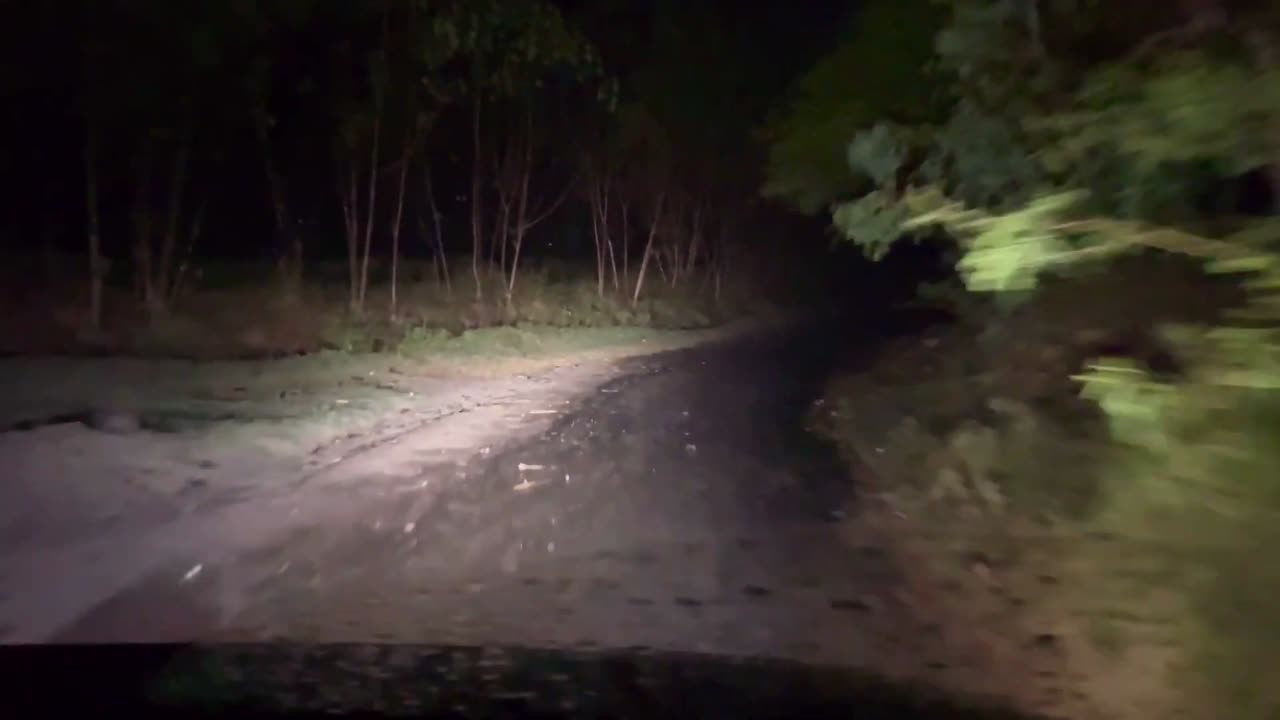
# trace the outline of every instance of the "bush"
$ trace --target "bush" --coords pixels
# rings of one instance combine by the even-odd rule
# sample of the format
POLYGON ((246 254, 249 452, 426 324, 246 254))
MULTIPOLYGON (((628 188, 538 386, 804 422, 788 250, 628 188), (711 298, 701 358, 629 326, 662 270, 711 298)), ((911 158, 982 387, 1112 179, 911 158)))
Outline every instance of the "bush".
MULTIPOLYGON (((1092 257, 1109 257, 1147 243, 1199 256, 1211 272, 1234 273, 1250 292, 1246 305, 1211 326, 1169 326, 1162 335, 1174 366, 1161 375, 1129 358, 1099 359, 1077 378, 1084 383, 1083 397, 1095 402, 1106 419, 1112 444, 1097 472, 1100 497, 1082 519, 1086 528, 1147 544, 1148 584, 1123 598, 1125 603, 1142 602, 1143 595, 1176 590, 1180 621, 1173 623, 1174 641, 1183 651, 1179 670, 1191 673, 1174 686, 1195 689, 1214 714, 1239 718, 1269 718, 1280 704, 1280 675, 1266 659, 1280 656, 1280 570, 1263 558, 1280 538, 1276 520, 1280 515, 1280 393, 1280 312, 1272 294, 1280 285, 1280 256, 1265 249, 1278 230, 1266 222, 1248 230, 1250 242, 1207 238, 1171 228, 1143 227, 1105 218, 1063 222, 1064 218, 990 217, 942 206, 934 218, 958 221, 955 231, 983 236, 982 255, 969 255, 972 282, 985 283, 991 276, 982 263, 1010 263, 998 250, 1020 242, 1010 228, 1034 227, 1054 250, 1019 254, 1017 274, 1034 279, 1050 263, 1060 270, 1076 239, 1056 228, 1072 227, 1087 235, 1092 257)), ((1105 573, 1111 558, 1098 558, 1105 573)), ((1067 204, 1044 205, 1064 212, 1067 204)), ((1025 473, 1036 484, 1046 479, 1025 473)))

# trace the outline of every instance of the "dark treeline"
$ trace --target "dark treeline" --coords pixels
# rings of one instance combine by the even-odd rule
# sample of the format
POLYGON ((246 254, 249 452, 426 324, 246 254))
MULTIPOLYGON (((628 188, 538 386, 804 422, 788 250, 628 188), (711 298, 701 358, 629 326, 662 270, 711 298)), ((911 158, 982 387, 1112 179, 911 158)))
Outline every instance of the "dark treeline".
POLYGON ((787 251, 776 236, 787 220, 758 201, 762 166, 759 130, 789 83, 834 41, 844 11, 830 4, 805 13, 766 5, 747 10, 731 3, 556 3, 539 0, 254 1, 66 0, 5 5, 2 121, 7 141, 0 163, 9 179, 0 231, 14 250, 72 252, 89 259, 84 278, 97 323, 104 285, 128 286, 151 312, 163 311, 177 293, 192 258, 271 259, 286 287, 300 285, 310 262, 343 260, 351 307, 363 309, 373 267, 388 267, 393 284, 399 257, 433 258, 450 285, 510 299, 523 261, 552 252, 573 257, 593 267, 598 290, 637 299, 657 272, 671 283, 686 277, 714 286, 740 255, 787 251))

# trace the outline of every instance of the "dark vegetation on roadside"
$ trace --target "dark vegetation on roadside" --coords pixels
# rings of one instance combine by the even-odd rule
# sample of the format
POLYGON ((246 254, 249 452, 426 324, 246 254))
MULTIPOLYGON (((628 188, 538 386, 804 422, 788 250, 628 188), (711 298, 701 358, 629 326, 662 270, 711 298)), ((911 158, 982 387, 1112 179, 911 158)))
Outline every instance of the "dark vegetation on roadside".
POLYGON ((798 97, 778 123, 766 191, 805 211, 829 206, 834 229, 871 258, 891 257, 908 241, 947 247, 957 272, 951 281, 921 285, 918 301, 947 312, 950 322, 883 347, 873 361, 833 381, 811 424, 838 444, 863 488, 864 507, 884 517, 908 565, 921 577, 920 601, 978 637, 994 656, 1008 650, 1009 694, 1037 703, 1017 672, 1035 652, 1009 642, 1031 632, 1055 649, 1082 696, 1051 704, 1067 716, 1273 718, 1280 709, 1273 658, 1280 654, 1277 563, 1270 562, 1280 508, 1280 332, 1275 291, 1280 287, 1280 144, 1280 17, 1269 4, 1218 0, 1160 3, 954 2, 870 2, 846 42, 800 80, 798 97))
MULTIPOLYGON (((520 342, 520 334, 573 334, 605 338, 608 330, 702 330, 750 318, 769 319, 809 299, 802 292, 779 287, 781 278, 773 279, 774 292, 761 294, 758 289, 772 282, 762 274, 749 285, 743 284, 744 269, 722 287, 718 298, 705 287, 656 283, 634 303, 613 293, 599 294, 589 274, 573 264, 546 262, 529 269, 509 304, 503 298, 481 300, 451 293, 439 284, 433 264, 414 260, 402 263, 397 314, 351 313, 341 279, 324 282, 324 267, 312 270, 318 277, 285 296, 269 279, 269 265, 240 263, 208 267, 199 282, 173 299, 161 315, 147 314, 126 288, 110 287, 103 295, 103 314, 97 330, 86 330, 82 288, 46 283, 27 291, 20 290, 28 276, 45 274, 46 268, 28 258, 10 258, 8 269, 22 268, 6 287, 15 298, 0 324, 0 355, 41 353, 180 357, 205 360, 279 357, 326 351, 353 353, 399 352, 429 358, 446 345, 470 344, 476 356, 505 354, 504 342, 520 342)), ((385 282, 373 282, 367 292, 371 303, 386 303, 391 291, 385 282)), ((77 258, 60 258, 60 267, 74 266, 77 258)))

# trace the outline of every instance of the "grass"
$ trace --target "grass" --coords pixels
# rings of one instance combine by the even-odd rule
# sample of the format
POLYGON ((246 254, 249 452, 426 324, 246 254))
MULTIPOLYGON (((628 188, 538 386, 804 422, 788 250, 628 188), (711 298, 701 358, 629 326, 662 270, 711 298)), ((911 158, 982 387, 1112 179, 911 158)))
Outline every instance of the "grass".
MULTIPOLYGON (((933 469, 929 459, 943 443, 918 430, 914 444, 881 443, 877 461, 896 470, 884 475, 893 493, 913 499, 905 513, 930 525, 946 524, 963 536, 966 527, 1009 526, 1026 517, 1045 519, 1060 537, 1055 553, 1022 560, 1015 572, 1054 575, 1063 581, 1025 597, 1040 616, 1076 629, 1097 651, 1071 659, 1074 671, 1109 679, 1107 700, 1120 706, 1169 707, 1195 707, 1191 717, 1229 717, 1244 720, 1272 720, 1280 709, 1274 658, 1280 657, 1280 566, 1270 560, 1280 542, 1280 453, 1273 439, 1280 435, 1280 423, 1241 418, 1232 432, 1228 418, 1207 419, 1209 433, 1201 444, 1190 438, 1164 455, 1140 454, 1091 433, 1072 433, 1044 422, 1028 438, 1004 438, 999 455, 997 482, 1008 501, 1005 517, 966 518, 951 499, 942 508, 922 497, 933 469), (912 478, 925 480, 924 485, 902 485, 912 478), (1223 437, 1234 438, 1230 447, 1223 446, 1223 437), (1084 492, 1084 504, 1072 499, 1084 492), (1164 658, 1153 668, 1151 657, 1164 658)), ((869 442, 849 437, 842 441, 854 457, 869 442)), ((833 427, 834 433, 860 433, 854 424, 833 427)), ((1161 716, 1131 712, 1119 718, 1161 716)), ((920 565, 915 572, 940 572, 920 565)))
POLYGON ((361 312, 351 312, 342 269, 316 265, 301 292, 290 295, 274 284, 267 269, 252 264, 209 268, 163 315, 148 317, 125 286, 108 287, 104 333, 85 334, 84 291, 76 276, 69 276, 62 288, 52 282, 23 293, 22 299, 0 321, 0 354, 93 353, 209 360, 295 355, 330 350, 353 354, 382 353, 450 358, 490 355, 504 359, 638 342, 650 331, 705 330, 774 309, 765 301, 770 285, 743 272, 726 280, 718 298, 700 276, 673 287, 657 276, 646 279, 645 292, 634 305, 626 288, 634 279, 624 279, 616 290, 610 282, 601 293, 590 270, 568 265, 532 265, 521 274, 510 303, 502 292, 503 278, 494 270, 482 270, 482 295, 477 298, 470 272, 459 271, 451 289, 440 284, 430 265, 406 260, 401 269, 396 310, 392 315, 389 285, 374 276, 361 312))
MULTIPOLYGON (((990 557, 996 544, 981 535, 995 526, 1019 552, 1003 582, 1027 575, 1026 616, 1039 623, 1070 628, 1082 641, 1065 660, 1120 718, 1161 717, 1172 705, 1198 716, 1269 720, 1280 716, 1274 657, 1280 657, 1280 565, 1270 561, 1280 540, 1280 397, 1273 391, 1254 395, 1258 409, 1226 387, 1185 383, 1178 388, 1206 401, 1175 426, 1176 437, 1155 451, 1126 447, 1104 422, 1097 406, 1080 398, 1070 362, 1084 361, 1101 346, 1141 353, 1148 344, 1134 329, 1164 319, 1212 320, 1187 304, 1203 299, 1186 281, 1127 277, 1119 272, 1089 279, 1089 293, 1068 285, 1045 295, 985 344, 971 331, 948 332, 922 348, 919 338, 894 349, 869 369, 836 380, 829 387, 825 407, 838 410, 817 425, 840 446, 862 482, 885 494, 920 532, 968 537, 990 557), (959 459, 967 473, 979 469, 1006 501, 998 511, 974 517, 955 500, 930 500, 928 492, 943 468, 959 459), (1000 442, 980 457, 955 457, 955 437, 976 422, 997 432, 1000 442), (991 408, 993 397, 1010 401, 1033 420, 1019 430, 991 408), (1027 521, 1044 526, 1053 537, 1053 551, 1034 552, 1027 521), (1033 581, 1041 573, 1058 579, 1048 587, 1033 581), (1134 292, 1144 293, 1149 300, 1134 302, 1134 292)), ((933 541, 936 562, 916 564, 911 571, 925 575, 954 571, 941 541, 933 541)), ((953 598, 981 606, 982 597, 953 598)))
POLYGON ((481 376, 534 372, 569 362, 618 359, 626 356, 678 349, 730 336, 747 324, 731 324, 703 330, 665 330, 631 327, 599 328, 563 328, 539 326, 499 327, 467 331, 457 336, 449 336, 439 331, 409 334, 397 353, 397 357, 451 374, 481 376))
POLYGON ((396 350, 403 356, 421 358, 470 359, 480 357, 533 357, 643 343, 664 338, 664 331, 641 327, 594 327, 570 328, 521 324, 468 330, 456 336, 440 329, 416 328, 408 331, 396 350))
POLYGON ((1128 642, 1126 633, 1121 624, 1112 618, 1104 617, 1094 617, 1089 624, 1089 637, 1095 648, 1109 658, 1115 659, 1121 656, 1128 642))
MULTIPOLYGON (((80 307, 74 289, 31 299, 0 318, 0 338, 10 357, 0 358, 6 400, 0 425, 6 427, 102 408, 119 411, 243 418, 254 422, 225 423, 224 432, 240 432, 260 444, 296 444, 290 433, 325 434, 332 428, 374 421, 383 414, 401 412, 404 393, 379 389, 411 375, 452 378, 535 372, 564 362, 612 358, 695 344, 732 331, 761 304, 742 302, 743 292, 727 292, 718 303, 695 286, 670 287, 658 281, 636 307, 612 291, 601 297, 592 278, 567 270, 558 274, 540 268, 525 275, 511 305, 492 294, 479 303, 463 280, 452 294, 411 266, 406 267, 395 318, 388 317, 389 287, 371 286, 364 313, 350 313, 343 284, 314 282, 290 298, 268 283, 260 268, 225 268, 184 296, 164 316, 148 318, 139 313, 135 299, 116 288, 110 300, 106 342, 81 343, 82 314, 58 311, 80 307)), ((485 287, 497 288, 498 277, 488 276, 485 287)))

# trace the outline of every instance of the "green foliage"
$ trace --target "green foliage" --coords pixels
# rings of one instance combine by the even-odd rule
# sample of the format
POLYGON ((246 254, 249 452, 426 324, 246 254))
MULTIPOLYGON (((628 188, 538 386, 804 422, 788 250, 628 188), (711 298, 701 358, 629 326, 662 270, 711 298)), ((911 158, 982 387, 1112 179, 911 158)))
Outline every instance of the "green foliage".
POLYGON ((627 91, 611 130, 607 159, 597 158, 596 174, 612 173, 621 193, 632 196, 632 207, 645 212, 657 205, 657 197, 662 195, 666 213, 673 215, 698 213, 710 237, 710 225, 733 226, 743 221, 757 195, 760 146, 755 130, 786 85, 779 69, 783 64, 769 51, 776 39, 772 28, 762 27, 745 19, 754 11, 749 8, 719 8, 706 4, 666 0, 656 3, 651 14, 647 40, 636 54, 643 58, 623 79, 627 91))
POLYGON ((541 0, 470 0, 451 5, 431 18, 429 36, 431 42, 422 44, 422 51, 431 64, 443 64, 451 52, 459 55, 473 68, 466 89, 474 95, 492 98, 509 97, 543 85, 554 71, 567 70, 580 82, 604 75, 601 62, 593 46, 567 22, 557 6, 541 0))
POLYGON ((942 16, 930 0, 876 0, 860 10, 845 41, 796 83, 791 104, 769 129, 770 144, 764 196, 780 198, 803 212, 814 213, 826 208, 831 201, 857 188, 858 181, 841 157, 854 133, 882 121, 912 123, 936 118, 942 94, 938 79, 929 72, 933 38, 942 16))
POLYGON ((942 183, 949 195, 969 205, 987 208, 1004 209, 1015 208, 1030 200, 1043 183, 1041 170, 1028 151, 1028 146, 1012 119, 1006 114, 991 113, 970 102, 961 102, 951 117, 933 139, 934 145, 929 150, 929 157, 918 176, 917 183, 942 183))
POLYGON ((896 181, 897 176, 906 160, 908 148, 905 140, 886 124, 880 123, 867 132, 858 134, 849 145, 847 154, 849 167, 852 171, 866 176, 878 187, 887 187, 896 181))
POLYGON ((1080 165, 1088 154, 1100 151, 1119 151, 1142 172, 1151 173, 1168 166, 1211 158, 1219 175, 1232 176, 1267 164, 1271 145, 1266 135, 1272 130, 1280 104, 1280 91, 1275 90, 1278 69, 1254 69, 1239 61, 1225 62, 1197 49, 1166 54, 1142 66, 1128 63, 1102 68, 1088 79, 1071 111, 1040 118, 1037 124, 1058 142, 1044 149, 1045 159, 1056 167, 1080 165))
POLYGON ((1112 436, 1122 441, 1158 452, 1168 450, 1171 439, 1165 430, 1164 423, 1176 401, 1175 389, 1169 384, 1156 381, 1133 360, 1125 358, 1095 360, 1089 372, 1080 378, 1084 385, 1083 395, 1098 403, 1109 423, 1112 436))
POLYGON ((1212 326, 1166 328, 1164 344, 1176 359, 1177 373, 1161 376, 1127 358, 1098 359, 1077 379, 1107 420, 1114 451, 1101 471, 1105 495, 1086 522, 1112 532, 1140 534, 1166 544, 1199 548, 1191 565, 1183 553, 1171 569, 1190 614, 1186 664, 1218 717, 1271 717, 1277 703, 1263 659, 1280 653, 1280 635, 1250 629, 1280 625, 1274 609, 1280 575, 1255 570, 1266 561, 1249 557, 1280 540, 1273 521, 1280 511, 1280 460, 1274 439, 1280 432, 1280 223, 1257 218, 1223 230, 1197 204, 1199 198, 1249 171, 1264 170, 1280 193, 1280 81, 1270 26, 1249 27, 1258 18, 1239 14, 1223 33, 1170 29, 1126 15, 1117 5, 1090 4, 1075 18, 1065 2, 952 0, 950 21, 938 37, 937 58, 959 98, 946 121, 930 126, 906 127, 866 122, 848 136, 846 160, 862 194, 834 207, 832 220, 843 237, 878 259, 902 238, 943 230, 961 250, 956 266, 970 291, 1025 298, 1051 273, 1073 273, 1124 254, 1167 253, 1200 259, 1207 273, 1231 273, 1248 293, 1247 302, 1212 326), (1254 623, 1240 623, 1241 611, 1253 613, 1254 623), (1069 52, 1085 46, 1094 54, 1069 52))
POLYGON ((989 0, 944 0, 941 4, 949 7, 950 15, 946 24, 938 33, 935 46, 939 66, 950 75, 959 95, 986 108, 1001 107, 1019 111, 1038 95, 1050 90, 1060 69, 1046 50, 1052 36, 1069 33, 1080 20, 1083 3, 1072 0, 1013 0, 993 2, 989 0))
POLYGON ((1274 677, 1267 660, 1280 645, 1273 599, 1280 593, 1280 578, 1266 559, 1280 540, 1274 520, 1280 509, 1280 459, 1274 439, 1280 431, 1280 367, 1275 361, 1280 344, 1275 333, 1240 333, 1234 327, 1187 333, 1180 349, 1192 353, 1188 378, 1177 382, 1161 381, 1130 365, 1099 361, 1083 377, 1086 396, 1097 400, 1109 420, 1113 436, 1122 444, 1110 467, 1106 507, 1096 522, 1107 530, 1131 534, 1137 528, 1166 542, 1211 549, 1208 555, 1166 563, 1177 577, 1193 621, 1185 642, 1182 682, 1210 705, 1210 711, 1219 716, 1268 719, 1275 710, 1274 677))
POLYGON ((1033 289, 1039 269, 1054 262, 1056 258, 1070 252, 1070 248, 1059 236, 1045 230, 1054 216, 1071 202, 1070 196, 1055 195, 1037 200, 1022 211, 975 221, 977 232, 959 264, 959 269, 969 287, 976 290, 1008 291, 1033 289))
POLYGON ((377 337, 370 326, 356 318, 344 314, 331 317, 322 332, 322 339, 324 346, 344 353, 355 354, 362 354, 374 352, 378 349, 377 337))
POLYGON ((1197 193, 1216 180, 1233 177, 1271 164, 1274 148, 1271 139, 1280 116, 1280 96, 1276 91, 1278 68, 1255 68, 1238 58, 1218 59, 1201 50, 1187 49, 1162 55, 1148 62, 1127 62, 1104 67, 1089 76, 1075 95, 1072 106, 1061 111, 1028 116, 1024 124, 1037 140, 1037 160, 1060 182, 1090 187, 1095 210, 1118 216, 1149 219, 1178 225, 1194 221, 1193 204, 1197 193))
POLYGON ((857 243, 868 257, 877 260, 883 258, 902 235, 904 223, 910 218, 909 210, 885 191, 874 191, 855 201, 842 204, 833 211, 833 222, 845 239, 857 243))
MULTIPOLYGON (((1199 328, 1171 328, 1165 335, 1184 369, 1177 380, 1159 379, 1129 360, 1097 360, 1081 378, 1085 397, 1095 401, 1106 416, 1114 439, 1130 452, 1111 467, 1110 495, 1096 521, 1112 531, 1133 532, 1136 527, 1172 542, 1183 542, 1187 525, 1199 528, 1199 542, 1218 546, 1229 564, 1275 539, 1270 523, 1280 508, 1280 459, 1272 450, 1280 422, 1280 319, 1273 289, 1280 285, 1280 254, 1164 228, 1147 228, 1106 219, 1065 221, 1061 213, 1071 207, 1060 194, 1031 203, 1027 209, 994 217, 949 208, 931 219, 945 216, 953 233, 969 238, 961 268, 972 288, 980 290, 1032 289, 1040 272, 1051 266, 1069 270, 1075 261, 1094 254, 1072 249, 1072 231, 1085 232, 1106 255, 1148 241, 1165 250, 1194 253, 1210 259, 1209 270, 1253 273, 1251 302, 1243 309, 1249 324, 1199 328)), ((1261 598, 1280 594, 1280 578, 1242 572, 1224 573, 1186 587, 1186 599, 1195 610, 1196 634, 1187 660, 1198 670, 1193 679, 1212 679, 1199 687, 1235 717, 1266 717, 1268 676, 1250 669, 1257 659, 1275 654, 1278 638, 1250 632, 1219 610, 1222 602, 1262 609, 1261 598)), ((1276 620, 1264 614, 1258 621, 1267 626, 1276 620)), ((1179 576, 1194 569, 1177 565, 1179 576)))
MULTIPOLYGON (((890 128, 882 123, 856 135, 849 145, 848 162, 852 175, 870 183, 875 189, 859 198, 834 206, 832 219, 845 238, 860 246, 873 259, 880 259, 898 237, 931 224, 923 221, 905 222, 913 212, 910 198, 919 198, 921 187, 929 187, 967 205, 980 208, 1014 208, 1031 199, 1033 191, 1042 184, 1043 175, 1010 121, 982 111, 973 103, 961 102, 948 122, 936 128, 890 128)), ((1011 217, 990 231, 1018 232, 1019 217, 1011 217)), ((1041 204, 1031 212, 1048 212, 1053 208, 1041 204)))

